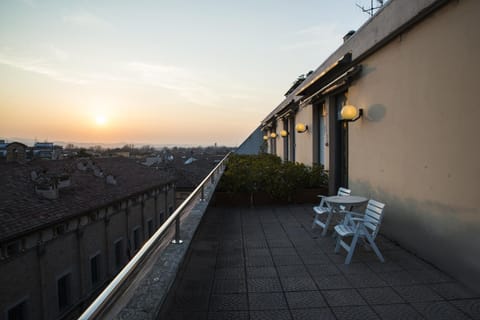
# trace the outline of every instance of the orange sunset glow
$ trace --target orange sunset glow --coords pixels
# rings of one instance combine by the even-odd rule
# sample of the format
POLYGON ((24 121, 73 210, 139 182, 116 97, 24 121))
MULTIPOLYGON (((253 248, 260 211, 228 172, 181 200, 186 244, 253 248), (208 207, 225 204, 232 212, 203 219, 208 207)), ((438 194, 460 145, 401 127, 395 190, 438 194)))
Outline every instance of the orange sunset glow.
POLYGON ((343 33, 354 24, 360 25, 364 18, 354 5, 321 3, 304 5, 244 2, 228 3, 216 1, 203 4, 189 0, 188 5, 152 1, 79 3, 66 1, 9 0, 0 2, 0 140, 46 140, 64 143, 86 142, 94 144, 109 143, 210 145, 216 143, 233 146, 239 145, 256 127, 273 106, 282 100, 282 94, 300 74, 306 72, 341 43, 343 33), (336 19, 319 21, 312 6, 328 10, 329 5, 349 16, 347 28, 336 19), (302 19, 291 19, 296 14, 302 19))

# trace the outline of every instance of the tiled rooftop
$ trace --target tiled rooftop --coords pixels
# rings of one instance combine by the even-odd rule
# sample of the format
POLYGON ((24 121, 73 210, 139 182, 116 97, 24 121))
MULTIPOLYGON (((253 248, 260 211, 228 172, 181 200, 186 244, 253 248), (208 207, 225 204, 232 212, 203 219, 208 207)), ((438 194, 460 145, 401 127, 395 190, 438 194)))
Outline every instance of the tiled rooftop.
POLYGON ((35 160, 25 164, 0 162, 0 240, 6 239, 30 230, 66 219, 157 186, 173 181, 173 177, 160 170, 143 166, 133 159, 119 158, 101 158, 93 160, 96 166, 102 170, 105 175, 112 174, 117 181, 116 185, 106 184, 105 179, 94 176, 92 170, 81 171, 76 167, 79 162, 87 163, 87 160, 65 160, 47 161, 35 160), (39 172, 46 170, 48 175, 56 176, 66 172, 71 178, 71 186, 60 190, 60 195, 58 199, 51 200, 45 199, 35 193, 34 184, 30 175, 32 170, 39 172))
POLYGON ((302 319, 480 319, 480 296, 436 268, 398 246, 381 235, 377 236, 377 243, 386 259, 386 263, 380 263, 374 253, 362 247, 357 248, 351 266, 344 265, 345 251, 335 255, 333 251, 335 241, 331 236, 321 237, 319 230, 311 231, 312 213, 310 204, 293 206, 248 208, 222 208, 210 207, 204 217, 180 272, 162 310, 161 319, 277 319, 302 319))

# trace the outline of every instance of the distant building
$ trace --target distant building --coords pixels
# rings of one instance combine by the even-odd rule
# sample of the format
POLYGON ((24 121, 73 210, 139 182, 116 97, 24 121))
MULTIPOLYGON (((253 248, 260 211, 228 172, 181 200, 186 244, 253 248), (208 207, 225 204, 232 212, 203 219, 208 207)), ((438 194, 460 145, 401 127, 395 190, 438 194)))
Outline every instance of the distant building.
POLYGON ((28 147, 22 143, 18 142, 13 142, 5 145, 4 154, 4 156, 7 162, 23 162, 27 161, 27 149, 28 147))
POLYGON ((141 165, 133 160, 124 158, 106 158, 50 161, 33 160, 26 163, 0 162, 0 312, 3 319, 65 319, 76 318, 81 310, 112 278, 140 248, 144 243, 175 209, 175 187, 173 177, 163 171, 141 165))
POLYGON ((32 150, 33 158, 38 159, 54 160, 58 160, 62 155, 62 149, 64 149, 60 146, 57 146, 52 143, 46 142, 36 142, 33 147, 32 150))
POLYGON ((6 158, 6 153, 7 153, 6 149, 7 143, 6 144, 5 140, 0 140, 0 159, 6 158))

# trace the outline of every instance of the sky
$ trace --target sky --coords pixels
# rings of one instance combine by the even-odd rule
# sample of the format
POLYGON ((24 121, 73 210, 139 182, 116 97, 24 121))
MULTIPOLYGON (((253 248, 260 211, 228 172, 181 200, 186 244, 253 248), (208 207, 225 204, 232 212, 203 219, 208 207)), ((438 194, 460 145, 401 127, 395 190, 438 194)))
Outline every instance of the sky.
POLYGON ((342 42, 342 37, 350 30, 356 30, 370 18, 355 5, 369 5, 370 1, 340 0, 297 0, 201 0, 0 0, 0 139, 20 138, 41 141, 84 142, 96 144, 127 143, 138 145, 214 145, 238 146, 283 99, 283 95, 300 75, 316 69, 342 42))

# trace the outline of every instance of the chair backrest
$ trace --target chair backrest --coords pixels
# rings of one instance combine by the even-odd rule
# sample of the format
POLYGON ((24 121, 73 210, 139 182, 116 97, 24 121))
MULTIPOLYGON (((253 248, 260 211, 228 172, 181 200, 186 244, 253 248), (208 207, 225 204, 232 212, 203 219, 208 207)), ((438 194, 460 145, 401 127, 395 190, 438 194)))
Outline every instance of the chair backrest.
POLYGON ((347 196, 351 194, 351 190, 346 188, 340 187, 338 190, 338 191, 337 195, 340 196, 347 196))
POLYGON ((364 218, 365 222, 364 223, 365 227, 369 229, 371 232, 372 239, 376 239, 375 238, 379 231, 383 215, 385 204, 384 204, 372 199, 371 198, 368 202, 365 212, 364 218))

